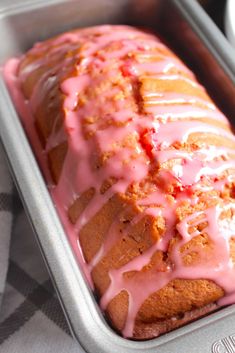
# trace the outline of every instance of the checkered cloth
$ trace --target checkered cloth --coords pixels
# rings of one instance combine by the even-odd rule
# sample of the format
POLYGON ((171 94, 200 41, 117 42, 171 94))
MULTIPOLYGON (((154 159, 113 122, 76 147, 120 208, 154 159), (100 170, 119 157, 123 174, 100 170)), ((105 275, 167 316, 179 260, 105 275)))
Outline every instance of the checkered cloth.
POLYGON ((0 146, 0 298, 1 302, 0 313, 0 353, 76 353, 81 352, 78 345, 72 338, 62 311, 40 253, 30 226, 24 212, 16 191, 12 189, 12 182, 3 156, 3 152, 0 146))

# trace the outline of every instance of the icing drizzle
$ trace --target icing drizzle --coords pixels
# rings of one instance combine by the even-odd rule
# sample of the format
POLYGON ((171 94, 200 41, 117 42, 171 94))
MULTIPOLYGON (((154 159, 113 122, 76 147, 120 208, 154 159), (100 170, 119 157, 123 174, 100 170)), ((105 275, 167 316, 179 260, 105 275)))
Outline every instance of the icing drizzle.
MULTIPOLYGON (((225 295, 217 304, 224 305, 235 302, 235 269, 230 254, 230 241, 235 235, 235 202, 229 197, 223 200, 222 193, 233 181, 235 168, 234 151, 235 141, 226 118, 209 99, 204 89, 196 81, 192 73, 154 36, 126 26, 100 26, 64 34, 48 42, 36 44, 29 52, 32 57, 32 61, 22 68, 21 64, 25 58, 9 60, 4 69, 5 77, 48 182, 52 184, 46 161, 46 153, 67 140, 68 148, 58 184, 49 188, 74 250, 89 280, 93 269, 108 253, 119 239, 118 226, 123 208, 109 228, 102 245, 88 264, 83 259, 78 236, 83 228, 114 195, 128 193, 131 185, 139 185, 151 175, 153 190, 137 198, 136 205, 138 212, 130 224, 137 224, 144 216, 163 217, 165 224, 164 234, 148 249, 122 266, 109 271, 110 283, 101 299, 101 307, 105 310, 112 299, 123 290, 128 292, 129 304, 126 322, 122 332, 125 337, 132 337, 136 316, 143 302, 153 293, 159 290, 175 278, 192 279, 206 278, 213 281, 223 288, 225 295), (56 80, 64 97, 63 106, 65 116, 61 130, 53 128, 47 139, 44 154, 40 153, 41 148, 35 132, 33 115, 56 80), (197 228, 203 221, 206 225, 203 230, 213 244, 213 257, 206 261, 204 252, 197 248, 199 262, 190 266, 184 264, 181 250, 184 245, 202 233, 197 228), (177 240, 170 257, 171 265, 161 272, 149 270, 147 274, 141 272, 157 251, 167 252, 173 238, 177 240), (69 208, 80 196, 92 187, 95 191, 94 195, 73 224, 68 219, 69 208), (35 84, 31 94, 27 100, 23 97, 21 89, 22 83, 41 67, 47 68, 35 84), (200 200, 202 193, 207 193, 213 204, 198 210, 193 209, 200 200), (194 211, 180 220, 177 215, 177 210, 186 201, 194 211), (115 180, 104 193, 100 192, 104 181, 111 179, 115 180), (231 218, 222 218, 225 210, 231 210, 231 218), (220 142, 214 144, 205 140, 212 136, 220 142), (123 275, 134 270, 138 274, 129 278, 123 275)), ((128 236, 128 225, 123 233, 128 236)))

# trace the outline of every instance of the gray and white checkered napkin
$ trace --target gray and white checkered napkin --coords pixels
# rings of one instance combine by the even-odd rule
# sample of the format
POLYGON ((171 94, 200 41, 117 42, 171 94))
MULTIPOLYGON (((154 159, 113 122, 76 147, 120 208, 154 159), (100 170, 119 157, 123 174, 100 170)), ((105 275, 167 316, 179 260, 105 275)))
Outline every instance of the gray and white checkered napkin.
POLYGON ((9 247, 11 230, 12 218, 12 211, 11 213, 12 205, 12 182, 7 169, 6 164, 1 147, 0 148, 0 304, 1 304, 3 292, 4 292, 7 268, 9 252, 9 247))
POLYGON ((81 352, 78 346, 71 336, 60 305, 56 296, 33 235, 17 195, 16 191, 13 192, 12 182, 4 159, 3 152, 0 145, 0 298, 1 302, 0 313, 0 353, 76 353, 81 352))

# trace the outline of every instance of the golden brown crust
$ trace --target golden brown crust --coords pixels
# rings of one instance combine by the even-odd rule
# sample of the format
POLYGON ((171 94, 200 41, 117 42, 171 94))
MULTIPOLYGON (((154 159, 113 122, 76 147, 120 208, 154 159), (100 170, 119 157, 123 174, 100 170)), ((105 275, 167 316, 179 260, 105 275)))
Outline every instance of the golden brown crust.
POLYGON ((178 316, 173 317, 169 319, 151 323, 150 325, 145 323, 141 322, 136 323, 133 337, 138 340, 148 339, 156 337, 160 335, 171 331, 179 327, 191 322, 208 314, 214 311, 219 308, 215 303, 211 303, 202 307, 192 310, 188 312, 180 312, 178 316))
POLYGON ((68 146, 67 141, 66 141, 52 148, 48 153, 48 163, 53 181, 57 184, 59 180, 60 176, 62 170, 65 157, 67 153, 68 146))

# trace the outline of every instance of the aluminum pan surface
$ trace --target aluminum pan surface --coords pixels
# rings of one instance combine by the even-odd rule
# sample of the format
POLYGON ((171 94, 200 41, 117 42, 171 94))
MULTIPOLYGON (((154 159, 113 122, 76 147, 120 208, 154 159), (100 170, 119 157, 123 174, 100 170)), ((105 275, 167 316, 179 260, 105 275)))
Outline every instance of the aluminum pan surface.
MULTIPOLYGON (((143 342, 135 342, 121 338, 110 329, 97 308, 97 305, 78 267, 43 180, 2 78, 0 78, 0 130, 3 143, 26 209, 32 224, 45 260, 57 288, 65 312, 74 335, 87 352, 100 353, 110 352, 115 353, 124 352, 144 352, 179 353, 183 352, 194 353, 213 352, 212 345, 216 348, 220 344, 218 340, 235 333, 235 307, 231 306, 154 340, 143 342)), ((8 12, 0 12, 0 36, 5 37, 1 42, 0 63, 2 63, 9 57, 25 51, 37 40, 46 38, 70 28, 107 22, 112 23, 127 22, 127 9, 132 1, 122 0, 115 2, 111 0, 88 0, 84 1, 74 0, 28 1, 23 5, 11 6, 8 12)), ((234 71, 234 63, 229 55, 225 42, 219 36, 217 41, 217 31, 210 22, 201 24, 200 20, 202 15, 200 8, 192 1, 172 1, 168 0, 167 4, 175 2, 179 7, 193 27, 207 41, 209 32, 211 37, 208 45, 226 74, 232 82, 234 71)), ((165 3, 167 2, 163 0, 155 3, 165 3)), ((149 17, 149 23, 154 23, 149 17)))

